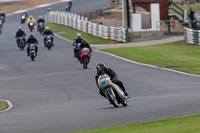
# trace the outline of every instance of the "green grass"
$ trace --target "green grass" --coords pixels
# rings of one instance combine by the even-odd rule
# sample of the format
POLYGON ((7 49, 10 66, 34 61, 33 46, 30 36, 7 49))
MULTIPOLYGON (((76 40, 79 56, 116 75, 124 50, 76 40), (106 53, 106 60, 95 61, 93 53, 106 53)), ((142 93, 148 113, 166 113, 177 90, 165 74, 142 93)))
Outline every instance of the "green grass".
POLYGON ((8 108, 8 106, 7 102, 3 101, 0 101, 0 111, 4 110, 8 108))
POLYGON ((140 124, 130 125, 126 126, 116 127, 106 129, 94 130, 90 131, 80 132, 78 133, 200 133, 200 115, 193 115, 195 116, 190 116, 186 117, 178 118, 164 120, 153 122, 144 123, 140 124))
POLYGON ((157 66, 173 69, 185 72, 196 74, 200 74, 200 46, 194 45, 189 45, 183 44, 180 42, 175 42, 173 43, 161 44, 149 46, 135 47, 123 48, 107 49, 101 50, 103 51, 112 53, 116 55, 121 56, 128 59, 143 63, 150 64, 157 66))
POLYGON ((45 25, 45 26, 49 26, 52 31, 57 33, 60 34, 66 38, 70 40, 74 40, 76 37, 77 33, 81 33, 83 38, 89 43, 92 44, 116 44, 117 42, 112 40, 106 39, 105 39, 98 37, 88 34, 85 33, 74 29, 72 28, 67 27, 63 25, 54 24, 50 23, 46 24, 45 25))

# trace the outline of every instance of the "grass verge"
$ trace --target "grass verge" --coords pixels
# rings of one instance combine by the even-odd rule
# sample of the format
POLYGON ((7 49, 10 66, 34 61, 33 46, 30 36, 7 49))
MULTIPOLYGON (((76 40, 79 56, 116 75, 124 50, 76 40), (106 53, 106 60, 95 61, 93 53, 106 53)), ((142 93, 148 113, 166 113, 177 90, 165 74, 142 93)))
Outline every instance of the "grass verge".
POLYGON ((200 47, 196 45, 191 45, 185 44, 181 42, 175 42, 173 43, 160 44, 156 45, 139 47, 118 48, 110 49, 103 49, 102 51, 108 52, 125 58, 139 62, 147 64, 149 64, 161 67, 173 69, 189 73, 196 74, 200 74, 200 47))
POLYGON ((200 131, 200 125, 199 127, 200 119, 200 115, 193 115, 195 116, 190 116, 186 117, 178 118, 164 120, 153 122, 144 123, 140 124, 130 125, 126 126, 116 127, 106 129, 94 130, 90 131, 80 132, 78 133, 199 133, 200 131))
POLYGON ((66 27, 68 26, 61 25, 50 23, 46 24, 45 25, 45 26, 49 26, 52 31, 61 35, 66 38, 70 40, 74 40, 76 37, 77 33, 81 33, 83 38, 89 42, 91 44, 116 44, 117 42, 112 40, 106 39, 105 39, 91 35, 80 31, 76 30, 72 28, 66 27))
POLYGON ((0 111, 2 111, 8 108, 8 106, 7 102, 3 101, 0 101, 0 111))

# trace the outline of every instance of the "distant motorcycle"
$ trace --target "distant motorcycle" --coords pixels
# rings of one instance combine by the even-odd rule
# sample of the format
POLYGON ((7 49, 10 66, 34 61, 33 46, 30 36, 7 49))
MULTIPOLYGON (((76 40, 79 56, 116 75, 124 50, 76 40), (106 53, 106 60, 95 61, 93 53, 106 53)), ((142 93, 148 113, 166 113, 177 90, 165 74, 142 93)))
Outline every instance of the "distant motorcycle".
POLYGON ((2 33, 3 27, 3 22, 0 18, 0 35, 2 33))
POLYGON ((41 35, 44 29, 44 23, 39 23, 38 26, 38 30, 40 33, 41 35))
POLYGON ((24 40, 24 38, 23 37, 19 37, 18 39, 19 43, 18 41, 19 45, 19 47, 21 50, 25 50, 24 49, 26 46, 24 40))
POLYGON ((30 22, 29 21, 28 26, 31 32, 33 31, 35 24, 34 22, 30 22))
POLYGON ((87 69, 88 64, 90 61, 91 56, 90 49, 86 48, 83 48, 81 51, 80 59, 80 63, 83 64, 83 68, 86 69, 87 69))
POLYGON ((35 49, 36 45, 35 47, 36 44, 30 44, 30 51, 29 52, 31 60, 32 60, 33 62, 36 57, 36 51, 35 53, 36 47, 35 49))
POLYGON ((51 49, 53 45, 52 42, 52 36, 48 35, 46 37, 46 41, 45 45, 48 49, 49 51, 51 49))
POLYGON ((80 47, 81 43, 78 43, 76 47, 75 46, 76 52, 75 56, 80 62, 80 47))
POLYGON ((0 16, 0 20, 2 21, 2 25, 3 25, 5 21, 5 17, 4 16, 0 16))
POLYGON ((21 17, 21 24, 24 24, 26 20, 26 15, 24 13, 21 17))
POLYGON ((123 91, 119 86, 115 84, 111 81, 109 76, 107 74, 103 74, 99 76, 98 81, 98 85, 101 90, 104 94, 108 100, 114 107, 118 107, 120 103, 124 106, 127 106, 127 99, 123 91))

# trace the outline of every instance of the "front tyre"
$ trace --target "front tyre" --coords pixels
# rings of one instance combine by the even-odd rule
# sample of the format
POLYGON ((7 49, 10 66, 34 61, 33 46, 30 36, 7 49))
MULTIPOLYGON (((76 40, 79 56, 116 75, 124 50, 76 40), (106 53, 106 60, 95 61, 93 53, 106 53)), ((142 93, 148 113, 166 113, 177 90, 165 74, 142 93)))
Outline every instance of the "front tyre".
POLYGON ((118 107, 118 102, 113 90, 111 89, 113 88, 110 88, 105 91, 107 97, 110 102, 114 107, 118 107))
POLYGON ((86 57, 84 58, 83 59, 83 68, 86 69, 87 69, 88 62, 88 58, 86 57))

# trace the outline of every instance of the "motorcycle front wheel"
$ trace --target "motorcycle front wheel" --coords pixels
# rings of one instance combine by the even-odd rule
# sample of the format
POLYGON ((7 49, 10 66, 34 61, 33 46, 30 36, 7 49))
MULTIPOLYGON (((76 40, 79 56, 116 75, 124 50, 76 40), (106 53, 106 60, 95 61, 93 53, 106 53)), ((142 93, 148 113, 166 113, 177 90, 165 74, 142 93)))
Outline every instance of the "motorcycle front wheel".
POLYGON ((105 94, 106 92, 107 97, 110 102, 114 107, 118 107, 118 102, 113 90, 111 89, 113 88, 108 88, 110 89, 105 90, 105 94))
POLYGON ((88 58, 86 57, 84 58, 83 59, 83 68, 86 69, 87 69, 88 62, 88 58))

